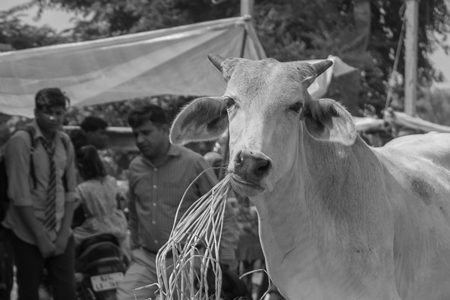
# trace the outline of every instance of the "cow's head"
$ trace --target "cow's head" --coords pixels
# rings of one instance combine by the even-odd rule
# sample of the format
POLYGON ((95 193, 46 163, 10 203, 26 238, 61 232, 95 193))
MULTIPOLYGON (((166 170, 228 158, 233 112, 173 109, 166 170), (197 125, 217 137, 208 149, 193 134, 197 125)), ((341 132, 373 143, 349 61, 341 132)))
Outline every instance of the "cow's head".
POLYGON ((273 59, 254 61, 239 58, 225 59, 216 55, 209 55, 209 59, 221 72, 227 83, 225 94, 221 97, 208 97, 196 99, 183 109, 173 123, 170 136, 172 143, 182 144, 194 141, 204 141, 218 138, 229 126, 230 142, 230 158, 228 170, 232 175, 234 189, 238 192, 250 196, 254 196, 264 191, 271 191, 280 178, 289 172, 295 164, 303 141, 302 137, 305 131, 314 139, 351 145, 356 137, 355 126, 349 113, 335 101, 328 99, 313 100, 307 90, 316 77, 332 65, 332 61, 326 60, 313 64, 294 62, 281 63, 273 59))

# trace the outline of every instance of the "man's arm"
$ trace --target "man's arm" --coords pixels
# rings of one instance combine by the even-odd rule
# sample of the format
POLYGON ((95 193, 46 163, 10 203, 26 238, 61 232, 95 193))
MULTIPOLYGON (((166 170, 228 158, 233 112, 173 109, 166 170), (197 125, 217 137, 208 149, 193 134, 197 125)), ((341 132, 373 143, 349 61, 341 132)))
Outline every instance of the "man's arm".
POLYGON ((196 162, 195 168, 196 174, 197 175, 201 173, 202 173, 197 180, 196 183, 199 193, 199 198, 211 190, 218 182, 218 180, 214 172, 214 171, 208 163, 202 158, 196 162))
POLYGON ((128 204, 128 216, 129 220, 128 225, 130 232, 130 246, 132 250, 133 250, 139 247, 138 226, 139 223, 136 208, 136 203, 133 191, 132 190, 134 185, 132 185, 131 178, 131 172, 130 172, 128 180, 129 180, 129 187, 127 192, 128 204))
POLYGON ((69 202, 65 202, 65 210, 63 218, 61 222, 61 226, 56 240, 55 243, 56 250, 55 251, 55 255, 58 255, 64 253, 69 238, 71 234, 71 226, 74 212, 76 203, 73 201, 69 202))
POLYGON ((34 237, 36 244, 44 257, 48 257, 54 251, 55 247, 45 232, 43 224, 37 220, 30 192, 31 187, 29 182, 30 166, 30 154, 31 142, 28 133, 21 131, 13 135, 8 142, 5 149, 5 155, 6 171, 8 175, 8 197, 11 201, 11 205, 15 206, 20 218, 19 222, 22 221, 34 237))
MULTIPOLYGON (((67 159, 65 169, 65 177, 67 186, 67 190, 65 192, 65 202, 72 202, 76 201, 75 197, 76 193, 77 180, 76 176, 75 157, 75 153, 73 145, 71 142, 69 137, 66 135, 62 137, 67 145, 67 151, 66 155, 67 159)), ((63 134, 65 133, 60 133, 63 134)))

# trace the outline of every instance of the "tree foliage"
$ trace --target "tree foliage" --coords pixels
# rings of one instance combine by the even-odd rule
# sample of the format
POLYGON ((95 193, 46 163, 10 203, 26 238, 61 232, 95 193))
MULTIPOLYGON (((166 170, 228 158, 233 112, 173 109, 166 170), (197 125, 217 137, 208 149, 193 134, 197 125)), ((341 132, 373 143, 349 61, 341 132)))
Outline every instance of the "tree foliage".
POLYGON ((30 9, 32 7, 38 7, 38 17, 44 10, 51 9, 60 9, 75 13, 76 17, 75 25, 71 32, 78 40, 88 40, 146 31, 183 25, 226 17, 235 16, 239 11, 239 0, 226 0, 228 1, 218 5, 212 4, 211 0, 195 0, 193 1, 183 0, 73 0, 32 0, 24 4, 16 6, 12 10, 16 12, 30 9))
MULTIPOLYGON (((19 50, 51 45, 67 42, 69 38, 59 35, 56 30, 48 26, 38 27, 25 24, 20 20, 20 14, 18 13, 6 11, 0 11, 0 51, 4 51, 19 50)), ((0 154, 2 151, 2 147, 8 138, 10 134, 18 124, 22 124, 25 120, 17 117, 13 118, 0 114, 0 154)))
POLYGON ((4 11, 0 11, 0 43, 3 44, 8 45, 13 49, 18 50, 38 47, 63 43, 69 40, 68 39, 58 34, 55 29, 48 26, 38 27, 25 24, 20 20, 20 14, 13 13, 4 11))
MULTIPOLYGON (((318 0, 255 0, 254 13, 254 21, 258 35, 268 56, 273 57, 281 61, 325 58, 329 55, 336 55, 352 66, 359 68, 360 72, 353 73, 334 80, 327 95, 344 103, 353 114, 360 114, 364 112, 380 114, 385 105, 388 87, 390 82, 394 84, 393 89, 399 99, 403 98, 402 80, 389 81, 393 71, 404 74, 404 47, 397 48, 404 37, 404 22, 405 0, 338 0, 334 1, 318 0), (393 70, 395 57, 398 56, 397 69, 393 70)), ((75 25, 70 31, 73 40, 89 40, 182 25, 209 20, 239 15, 240 0, 30 0, 29 2, 18 6, 11 11, 20 12, 34 6, 39 8, 38 17, 45 9, 61 9, 77 14, 75 25)), ((435 71, 429 60, 428 55, 439 47, 445 47, 445 37, 450 31, 450 12, 445 0, 419 1, 419 12, 418 76, 426 85, 429 80, 442 80, 441 75, 435 71)), ((401 105, 403 101, 396 101, 401 105)))
MULTIPOLYGON (((316 59, 322 59, 332 55, 340 57, 343 61, 359 70, 333 80, 327 96, 344 103, 353 115, 381 115, 386 103, 387 91, 391 89, 393 96, 392 104, 402 110, 403 100, 403 82, 400 74, 404 74, 404 47, 399 43, 403 42, 405 30, 404 25, 405 0, 337 0, 333 1, 319 0, 255 0, 253 19, 258 36, 268 56, 282 61, 316 59), (394 70, 396 57, 398 61, 394 70)), ((240 0, 31 0, 6 12, 0 12, 0 44, 10 45, 17 50, 75 41, 84 41, 183 25, 240 15, 240 0), (75 14, 74 26, 61 35, 49 27, 36 27, 24 24, 19 19, 21 13, 34 7, 38 7, 37 19, 46 10, 63 10, 75 14)), ((445 38, 450 32, 450 12, 445 0, 421 0, 419 11, 418 77, 422 86, 419 90, 418 113, 431 121, 449 125, 445 115, 450 109, 444 95, 437 95, 436 101, 429 101, 431 97, 427 89, 430 80, 441 80, 442 76, 431 65, 428 55, 439 47, 449 51, 445 38)), ((183 105, 192 100, 191 96, 182 97, 163 95, 157 97, 145 98, 80 108, 70 108, 67 123, 73 125, 79 124, 85 116, 94 115, 102 117, 112 126, 126 126, 125 116, 131 109, 147 102, 157 103, 165 109, 171 120, 183 105)), ((116 152, 112 154, 120 169, 127 167, 130 157, 125 153, 116 152)), ((10 132, 0 128, 0 140, 10 132)), ((19 118, 13 122, 23 122, 19 118)))
MULTIPOLYGON (((398 44, 404 37, 404 22, 405 0, 341 0, 331 1, 319 0, 315 1, 303 0, 255 0, 254 19, 258 35, 268 55, 281 61, 325 58, 330 54, 341 58, 347 63, 358 68, 360 72, 335 80, 330 88, 329 96, 344 103, 354 115, 366 111, 380 113, 384 107, 389 79, 393 69, 398 44), (367 16, 360 8, 365 6, 369 8, 367 16)), ((238 15, 240 2, 235 0, 46 0, 32 0, 25 4, 15 8, 16 12, 34 6, 40 7, 40 12, 46 9, 61 9, 76 13, 78 17, 71 34, 75 40, 87 40, 176 26, 238 15)), ((444 0, 420 1, 418 66, 419 77, 426 82, 432 79, 441 80, 441 75, 435 71, 428 58, 429 53, 445 45, 445 40, 439 39, 450 32, 449 9, 444 0)), ((402 75, 404 71, 404 47, 400 47, 397 71, 402 75)), ((395 91, 399 92, 402 99, 402 82, 397 82, 395 91)))
MULTIPOLYGON (((338 56, 351 65, 361 69, 360 80, 353 74, 335 81, 330 90, 329 96, 341 101, 352 108, 356 106, 361 110, 366 106, 373 106, 379 114, 385 105, 387 87, 390 75, 394 71, 393 67, 398 44, 404 38, 404 29, 403 25, 405 5, 404 0, 377 1, 373 0, 361 1, 342 0, 338 1, 290 1, 288 6, 285 1, 263 1, 256 11, 256 23, 261 40, 269 55, 282 60, 317 58, 324 58, 330 54, 338 56), (361 25, 354 7, 363 3, 367 1, 370 6, 368 42, 366 47, 360 45, 365 43, 359 30, 361 25)), ((450 32, 449 22, 450 10, 445 4, 445 0, 420 1, 418 68, 419 77, 426 81, 433 79, 441 79, 431 65, 428 59, 428 54, 443 44, 436 34, 444 35, 450 32)), ((404 47, 400 47, 399 61, 397 70, 400 74, 404 74, 404 47)), ((403 93, 401 89, 396 89, 399 93, 403 93)), ((352 113, 357 114, 353 108, 352 113)), ((403 84, 399 82, 397 86, 403 84)))

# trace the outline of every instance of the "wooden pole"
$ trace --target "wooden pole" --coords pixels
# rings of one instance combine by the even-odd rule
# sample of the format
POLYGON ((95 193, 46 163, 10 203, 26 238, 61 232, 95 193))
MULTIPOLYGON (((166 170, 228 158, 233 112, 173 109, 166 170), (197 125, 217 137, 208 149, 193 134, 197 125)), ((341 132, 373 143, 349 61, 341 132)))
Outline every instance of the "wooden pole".
POLYGON ((249 15, 253 15, 253 12, 254 0, 241 0, 241 16, 249 15))
MULTIPOLYGON (((230 141, 229 132, 228 130, 225 146, 223 153, 222 167, 220 171, 219 180, 222 180, 225 176, 230 157, 229 148, 229 139, 230 141)), ((241 5, 240 10, 241 16, 250 15, 254 14, 253 13, 254 0, 241 0, 241 5)), ((243 41, 241 49, 241 53, 240 57, 243 57, 243 55, 245 48, 247 35, 247 31, 245 30, 244 32, 243 41)))
POLYGON ((417 81, 417 60, 418 38, 418 12, 419 0, 406 0, 406 9, 405 13, 406 21, 406 29, 405 52, 405 86, 404 84, 405 92, 405 113, 411 116, 416 116, 417 81))

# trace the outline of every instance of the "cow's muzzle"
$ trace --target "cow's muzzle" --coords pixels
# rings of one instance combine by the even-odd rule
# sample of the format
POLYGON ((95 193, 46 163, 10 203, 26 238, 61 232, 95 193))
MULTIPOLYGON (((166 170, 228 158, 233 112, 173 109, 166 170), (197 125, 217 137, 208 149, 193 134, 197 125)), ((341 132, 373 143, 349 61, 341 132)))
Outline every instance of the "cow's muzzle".
POLYGON ((234 173, 249 183, 259 186, 262 178, 266 176, 269 172, 272 166, 271 160, 265 155, 261 153, 257 153, 249 150, 244 150, 237 152, 234 158, 234 173))

